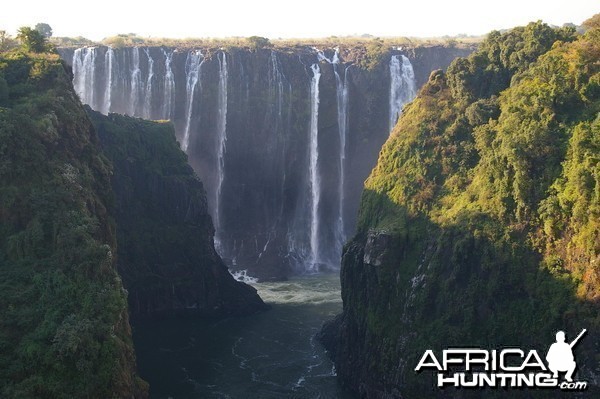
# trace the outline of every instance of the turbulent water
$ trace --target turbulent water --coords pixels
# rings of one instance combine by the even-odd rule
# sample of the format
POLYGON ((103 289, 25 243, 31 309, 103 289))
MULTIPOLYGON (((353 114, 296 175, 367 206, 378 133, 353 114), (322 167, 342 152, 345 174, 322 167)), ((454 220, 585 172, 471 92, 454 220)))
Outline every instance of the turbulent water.
POLYGON ((167 323, 161 321, 158 325, 138 324, 134 329, 134 337, 140 373, 151 385, 151 398, 353 398, 347 393, 343 393, 337 385, 334 367, 315 337, 323 322, 341 311, 339 275, 332 274, 297 277, 286 282, 252 283, 264 300, 272 306, 270 310, 253 316, 215 321, 183 320, 171 320, 167 323))

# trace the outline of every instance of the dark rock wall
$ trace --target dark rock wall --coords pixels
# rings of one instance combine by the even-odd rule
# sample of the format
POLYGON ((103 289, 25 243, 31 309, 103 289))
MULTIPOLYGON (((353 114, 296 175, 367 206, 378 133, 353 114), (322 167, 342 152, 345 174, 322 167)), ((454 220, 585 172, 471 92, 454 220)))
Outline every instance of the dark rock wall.
POLYGON ((234 280, 214 249, 213 240, 214 231, 203 186, 187 163, 187 159, 176 143, 171 123, 159 123, 113 114, 106 116, 88 109, 104 150, 113 165, 112 184, 115 195, 115 218, 117 226, 118 260, 117 265, 125 287, 128 291, 129 309, 133 317, 189 313, 209 316, 238 315, 252 313, 265 308, 255 289, 234 280))

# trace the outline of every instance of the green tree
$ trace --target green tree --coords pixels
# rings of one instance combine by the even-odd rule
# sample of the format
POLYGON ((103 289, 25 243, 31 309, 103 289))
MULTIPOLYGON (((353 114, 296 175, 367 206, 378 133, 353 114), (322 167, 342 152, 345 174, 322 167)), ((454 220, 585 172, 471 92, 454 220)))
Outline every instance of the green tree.
POLYGON ((34 29, 40 33, 46 38, 52 37, 53 31, 50 25, 46 23, 39 23, 37 24, 36 24, 34 29))
POLYGON ((264 37, 256 36, 252 36, 247 38, 248 43, 251 48, 256 50, 264 48, 268 48, 272 47, 272 45, 269 39, 264 37))
POLYGON ((38 53, 46 51, 46 40, 44 36, 38 31, 29 27, 21 27, 18 31, 17 38, 21 43, 24 48, 28 51, 38 53))
POLYGON ((0 30, 0 52, 6 51, 13 47, 14 45, 14 40, 8 34, 5 30, 0 30))
POLYGON ((360 66, 368 70, 372 70, 379 65, 381 65, 384 60, 389 53, 382 39, 378 38, 374 38, 367 43, 365 47, 365 53, 363 58, 359 62, 360 66))

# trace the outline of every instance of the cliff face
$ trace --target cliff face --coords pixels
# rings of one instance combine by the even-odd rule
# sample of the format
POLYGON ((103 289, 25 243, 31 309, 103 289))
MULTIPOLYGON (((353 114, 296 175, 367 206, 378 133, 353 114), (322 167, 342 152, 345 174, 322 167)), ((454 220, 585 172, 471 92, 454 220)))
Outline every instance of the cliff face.
POLYGON ((213 240, 214 231, 203 186, 187 162, 187 158, 176 142, 173 127, 170 123, 159 123, 113 114, 106 116, 87 109, 98 135, 104 152, 114 166, 111 182, 115 197, 115 216, 118 248, 117 266, 128 294, 130 314, 135 317, 188 313, 212 316, 251 314, 266 307, 252 287, 234 280, 214 249, 213 240))
MULTIPOLYGON (((467 346, 497 349, 509 347, 532 348, 545 355, 557 331, 564 330, 570 341, 585 327, 589 335, 578 344, 575 352, 580 380, 598 381, 598 306, 600 298, 600 195, 600 166, 598 162, 600 96, 598 60, 600 41, 598 28, 577 39, 567 30, 556 30, 538 23, 504 33, 493 32, 474 55, 453 62, 446 73, 435 71, 400 119, 364 187, 356 236, 345 247, 341 272, 344 313, 323 329, 322 339, 335 360, 340 382, 365 398, 432 397, 479 397, 484 392, 436 388, 434 373, 415 373, 414 369, 425 351, 467 346)), ((511 390, 510 397, 553 396, 556 391, 511 390)), ((597 387, 590 387, 589 396, 597 395, 597 387)), ((493 397, 493 390, 486 390, 485 397, 493 397)))
POLYGON ((389 52, 369 69, 364 68, 352 48, 321 52, 310 48, 244 50, 232 48, 225 51, 217 49, 181 50, 165 47, 112 49, 99 47, 77 50, 61 49, 62 58, 74 65, 74 84, 83 101, 101 112, 116 112, 152 119, 169 119, 173 121, 178 141, 188 154, 189 162, 205 184, 209 207, 215 225, 217 249, 231 268, 250 269, 250 274, 264 278, 282 278, 294 272, 337 266, 343 243, 354 231, 362 183, 375 163, 379 150, 389 134, 391 113, 400 108, 433 68, 445 67, 455 56, 468 54, 467 50, 448 48, 407 49, 389 52))
POLYGON ((115 266, 115 232, 108 211, 111 193, 109 178, 110 164, 101 153, 98 140, 81 104, 72 88, 70 77, 57 55, 34 55, 12 52, 0 54, 0 387, 0 396, 5 398, 50 397, 130 398, 147 396, 147 384, 136 376, 135 363, 124 290, 115 266))

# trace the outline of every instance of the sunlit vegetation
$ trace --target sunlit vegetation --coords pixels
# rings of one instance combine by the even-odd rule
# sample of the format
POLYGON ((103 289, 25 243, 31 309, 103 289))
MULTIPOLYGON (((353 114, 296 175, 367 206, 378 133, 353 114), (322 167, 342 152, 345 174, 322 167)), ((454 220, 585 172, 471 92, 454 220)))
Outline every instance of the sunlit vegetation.
MULTIPOLYGON (((587 32, 580 36, 573 27, 553 28, 539 22, 505 32, 492 32, 471 56, 455 60, 446 72, 435 71, 412 103, 405 107, 404 113, 380 154, 379 162, 366 182, 356 240, 364 240, 369 231, 381 231, 392 235, 395 245, 389 247, 391 261, 376 272, 379 281, 395 281, 394 287, 372 295, 367 304, 355 300, 357 310, 383 347, 377 369, 384 373, 398 362, 394 340, 410 331, 418 332, 401 358, 410 359, 416 346, 420 349, 465 343, 495 346, 500 344, 526 342, 532 345, 542 344, 557 329, 575 329, 584 325, 596 332, 600 326, 597 309, 600 298, 600 31, 597 16, 586 22, 587 32), (407 316, 406 296, 394 293, 415 292, 411 304, 412 316, 407 316), (411 292, 412 277, 421 274, 425 285, 411 292)), ((593 343, 583 343, 580 352, 587 352, 586 363, 594 367, 593 343)), ((347 290, 345 304, 356 295, 347 290)))

